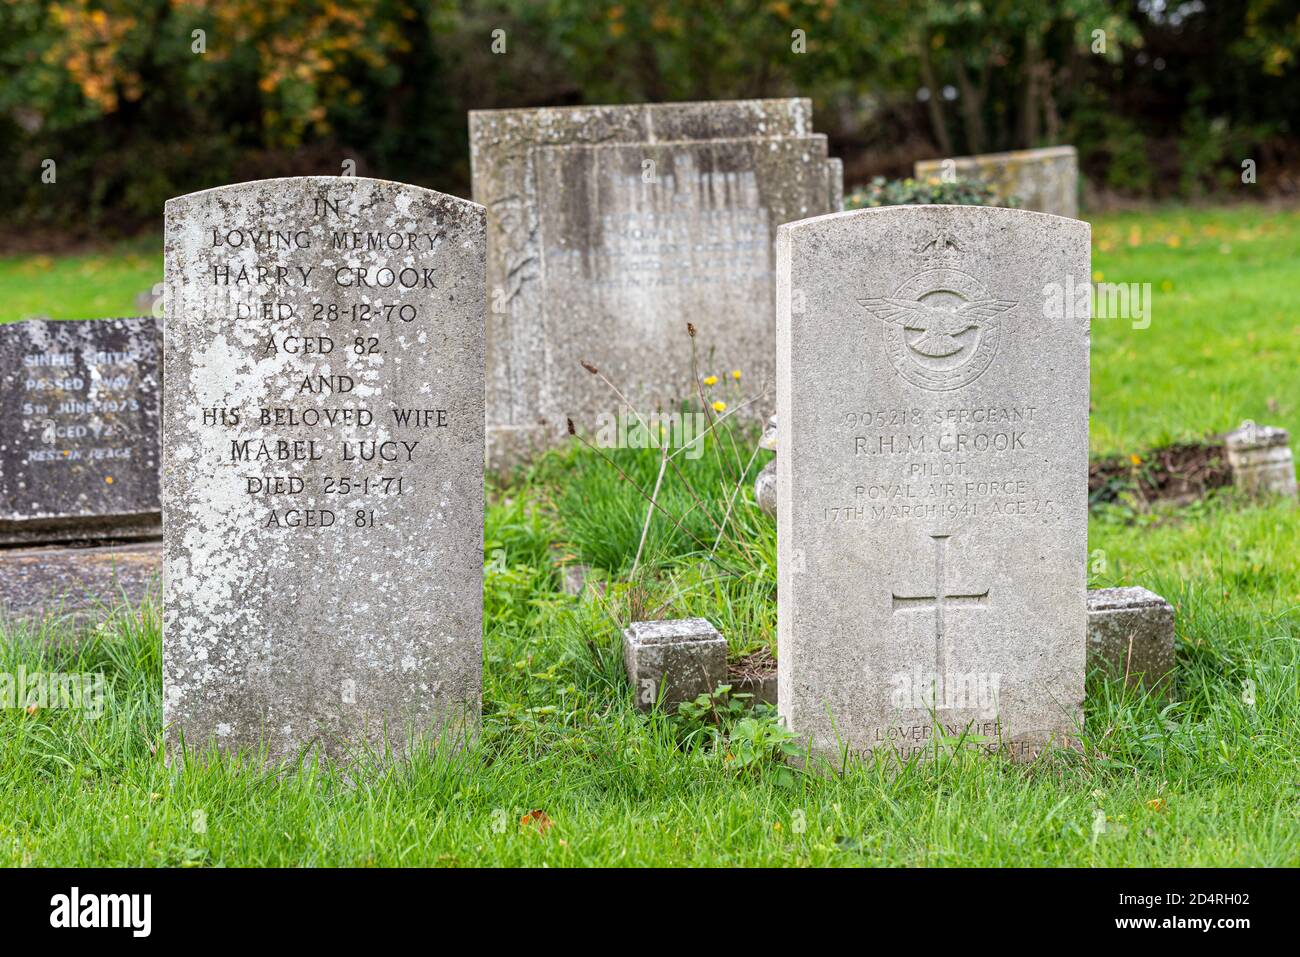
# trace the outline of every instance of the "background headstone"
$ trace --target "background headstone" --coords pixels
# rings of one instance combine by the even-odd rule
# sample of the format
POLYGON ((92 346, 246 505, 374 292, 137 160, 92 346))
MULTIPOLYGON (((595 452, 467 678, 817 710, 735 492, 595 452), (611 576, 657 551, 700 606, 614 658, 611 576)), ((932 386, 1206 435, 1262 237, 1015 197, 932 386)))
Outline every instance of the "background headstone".
POLYGON ((844 202, 843 175, 843 161, 838 158, 829 158, 828 163, 828 173, 829 199, 828 212, 839 212, 843 210, 844 202))
POLYGON ((32 320, 0 326, 0 473, 0 545, 150 537, 159 534, 159 367, 157 323, 151 317, 78 321, 32 320))
POLYGON ((615 407, 609 388, 578 362, 592 362, 642 410, 680 408, 681 401, 696 398, 687 321, 697 326, 695 350, 720 370, 742 370, 748 382, 771 386, 775 367, 772 242, 776 225, 826 210, 825 138, 733 140, 540 149, 534 163, 540 191, 539 238, 543 254, 540 276, 544 291, 542 330, 550 357, 539 413, 559 431, 568 416, 591 427, 599 415, 615 407), (653 163, 654 182, 642 180, 643 163, 653 163))
POLYGON ((1225 436, 1225 444, 1235 486, 1248 495, 1256 496, 1276 495, 1297 498, 1296 472, 1287 430, 1247 421, 1225 436))
MULTIPOLYGON (((708 272, 719 260, 752 258, 745 221, 766 220, 768 245, 782 217, 799 218, 839 207, 843 193, 841 164, 826 159, 824 138, 811 134, 811 104, 805 98, 470 112, 474 199, 488 207, 488 457, 494 467, 512 464, 560 438, 567 415, 582 417, 593 387, 578 365, 599 347, 622 368, 633 367, 646 390, 631 396, 633 403, 672 399, 689 373, 678 366, 686 345, 685 323, 691 320, 720 347, 764 356, 762 364, 744 370, 749 383, 772 371, 771 261, 764 270, 770 303, 733 330, 708 318, 729 308, 727 275, 708 272), (631 291, 660 262, 682 267, 686 245, 698 251, 666 293, 676 301, 690 285, 697 288, 687 311, 669 315, 651 293, 631 291), (752 326, 762 327, 768 349, 742 340, 752 326), (655 343, 653 364, 635 350, 648 339, 655 343), (617 331, 608 342, 584 321, 617 331), (563 313, 569 308, 583 320, 564 324, 563 313), (605 311, 612 306, 639 310, 622 316, 605 311), (657 223, 678 227, 669 236, 657 223)), ((740 298, 750 301, 759 279, 748 280, 740 298)))
POLYGON ((922 180, 942 176, 948 163, 958 178, 983 180, 993 188, 995 202, 1005 202, 1014 196, 1020 208, 1073 218, 1078 216, 1078 173, 1077 152, 1074 146, 1058 146, 1046 148, 941 159, 922 160, 914 164, 915 179, 922 180))
POLYGON ((1086 579, 1090 230, 1087 224, 1018 210, 956 206, 874 208, 786 225, 778 233, 778 487, 780 711, 789 726, 838 763, 841 741, 850 759, 890 750, 904 757, 933 748, 935 718, 947 732, 968 733, 1018 758, 1035 754, 1048 740, 1067 744, 1081 719, 1084 680, 1086 579))
POLYGON ((471 729, 479 713, 481 674, 484 210, 472 203, 417 187, 360 178, 308 177, 241 184, 175 198, 167 203, 164 446, 164 707, 169 748, 217 743, 224 751, 266 744, 273 760, 315 743, 336 754, 359 745, 404 749, 408 733, 471 729))

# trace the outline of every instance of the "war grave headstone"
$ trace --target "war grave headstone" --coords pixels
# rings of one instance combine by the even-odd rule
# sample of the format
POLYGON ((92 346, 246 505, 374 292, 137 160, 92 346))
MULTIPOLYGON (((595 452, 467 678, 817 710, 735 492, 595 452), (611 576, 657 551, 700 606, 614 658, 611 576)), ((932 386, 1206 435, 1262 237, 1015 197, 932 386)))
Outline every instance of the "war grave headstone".
POLYGON ((699 329, 697 351, 729 369, 743 369, 749 382, 771 384, 774 365, 771 241, 777 224, 842 206, 842 165, 827 158, 825 138, 812 134, 810 101, 795 99, 470 112, 470 131, 475 200, 488 207, 488 457, 494 468, 514 463, 563 437, 567 417, 583 420, 610 407, 610 394, 579 365, 586 360, 623 388, 634 406, 670 408, 673 402, 692 394, 687 321, 699 329))
POLYGON ((359 747, 405 749, 410 741, 472 734, 480 710, 482 617, 484 209, 465 200, 398 183, 350 177, 303 177, 232 185, 172 199, 166 206, 166 377, 163 429, 164 607, 164 708, 168 747, 252 749, 264 743, 272 761, 313 746, 344 756, 359 747))
POLYGON ((0 449, 0 615, 23 619, 80 614, 125 600, 138 601, 148 589, 159 564, 156 540, 161 534, 159 510, 159 331, 153 317, 73 321, 31 320, 0 326, 0 416, 5 424, 0 449))
POLYGON ((804 220, 777 230, 778 373, 778 657, 779 709, 788 726, 834 763, 892 753, 904 758, 933 749, 935 726, 1016 758, 1032 757, 1049 743, 1069 745, 1080 722, 1085 672, 1089 302, 1066 291, 1088 288, 1090 230, 1087 223, 1020 210, 949 206, 877 208, 804 220))
POLYGON ((1078 216, 1078 169, 1077 152, 1074 146, 1056 146, 1037 149, 917 161, 914 166, 915 178, 921 180, 942 176, 947 171, 960 178, 980 179, 992 186, 996 202, 1005 202, 1014 196, 1020 208, 1073 218, 1078 216))

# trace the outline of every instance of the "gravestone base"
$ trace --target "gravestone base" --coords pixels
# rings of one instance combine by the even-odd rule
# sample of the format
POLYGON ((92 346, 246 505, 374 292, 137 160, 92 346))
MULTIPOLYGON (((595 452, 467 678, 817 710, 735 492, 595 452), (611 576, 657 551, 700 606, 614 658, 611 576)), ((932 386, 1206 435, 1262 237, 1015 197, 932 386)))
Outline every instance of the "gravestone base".
POLYGON ((17 548, 0 551, 0 605, 4 619, 35 623, 52 619, 78 627, 94 625, 106 617, 112 608, 123 605, 138 606, 148 594, 157 594, 160 583, 161 541, 108 544, 84 548, 56 547, 17 548))
POLYGON ((144 541, 161 538, 162 532, 160 514, 153 513, 132 515, 81 516, 50 521, 34 528, 27 522, 0 522, 0 548, 20 546, 64 545, 75 546, 92 543, 110 543, 124 541, 144 541))
POLYGON ((624 632, 624 660, 629 680, 633 687, 637 706, 642 710, 649 710, 659 703, 666 710, 675 710, 680 703, 714 691, 717 686, 727 681, 727 642, 707 620, 699 618, 677 620, 633 622, 624 632))

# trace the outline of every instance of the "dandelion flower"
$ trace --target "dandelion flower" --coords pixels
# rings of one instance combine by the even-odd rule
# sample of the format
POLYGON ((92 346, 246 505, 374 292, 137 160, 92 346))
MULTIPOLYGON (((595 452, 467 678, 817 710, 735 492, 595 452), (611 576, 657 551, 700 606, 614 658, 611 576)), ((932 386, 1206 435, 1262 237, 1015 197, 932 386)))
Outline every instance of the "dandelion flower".
POLYGON ((727 407, 726 402, 719 400, 712 402, 712 408, 718 413, 724 412, 727 407))
POLYGON ((742 376, 741 370, 732 370, 731 377, 735 380, 740 380, 742 376))
POLYGON ((718 383, 718 377, 715 375, 711 375, 706 377, 703 381, 706 386, 712 386, 718 383))
POLYGON ((1130 460, 1133 465, 1139 465, 1142 461, 1141 457, 1137 454, 1130 454, 1130 460))

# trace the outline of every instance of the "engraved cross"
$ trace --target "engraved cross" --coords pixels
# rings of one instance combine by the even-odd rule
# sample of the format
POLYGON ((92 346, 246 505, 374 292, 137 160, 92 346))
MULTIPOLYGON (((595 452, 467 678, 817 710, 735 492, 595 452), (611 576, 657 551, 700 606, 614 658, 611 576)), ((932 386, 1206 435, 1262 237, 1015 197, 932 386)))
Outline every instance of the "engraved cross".
POLYGON ((924 610, 934 609, 935 618, 936 675, 943 679, 947 674, 945 631, 945 610, 952 607, 967 607, 980 608, 988 605, 989 589, 977 594, 949 594, 945 581, 945 556, 950 534, 937 534, 931 536, 935 544, 934 585, 933 594, 917 596, 903 596, 892 593, 892 609, 894 613, 907 609, 924 610))

